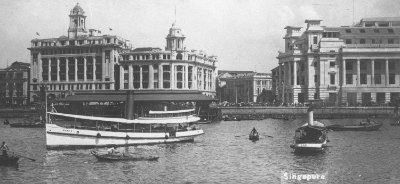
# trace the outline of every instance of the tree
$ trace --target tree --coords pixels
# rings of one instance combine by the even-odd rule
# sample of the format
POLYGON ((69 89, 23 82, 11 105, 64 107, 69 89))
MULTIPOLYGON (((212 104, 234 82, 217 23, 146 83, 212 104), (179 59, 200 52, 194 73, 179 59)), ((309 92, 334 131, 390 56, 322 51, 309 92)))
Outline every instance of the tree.
POLYGON ((263 90, 257 97, 257 102, 262 103, 273 103, 274 96, 271 90, 267 90, 263 89, 263 90))

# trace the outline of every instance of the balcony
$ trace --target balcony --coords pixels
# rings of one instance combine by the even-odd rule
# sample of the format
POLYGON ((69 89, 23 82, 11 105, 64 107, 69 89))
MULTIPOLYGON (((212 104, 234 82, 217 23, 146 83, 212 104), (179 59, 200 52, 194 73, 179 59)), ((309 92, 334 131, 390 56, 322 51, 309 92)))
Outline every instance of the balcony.
POLYGON ((400 48, 400 44, 347 44, 342 47, 346 48, 400 48))

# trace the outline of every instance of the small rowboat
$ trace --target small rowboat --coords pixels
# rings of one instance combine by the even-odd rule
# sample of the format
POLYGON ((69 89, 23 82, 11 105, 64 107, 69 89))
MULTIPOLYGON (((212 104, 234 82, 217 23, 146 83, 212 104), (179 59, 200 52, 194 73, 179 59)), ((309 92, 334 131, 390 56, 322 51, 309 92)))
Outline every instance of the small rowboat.
POLYGON ((396 123, 392 123, 389 125, 394 126, 400 126, 400 120, 397 120, 396 123))
POLYGON ((21 158, 17 156, 6 156, 0 155, 0 165, 16 165, 18 164, 18 160, 21 158))
POLYGON ((99 161, 157 161, 159 157, 153 156, 137 156, 139 157, 121 155, 107 154, 99 154, 95 151, 92 151, 91 154, 95 156, 98 160, 99 161))
POLYGON ((249 136, 249 140, 256 141, 260 140, 259 139, 259 135, 260 134, 256 133, 251 134, 250 132, 249 136))

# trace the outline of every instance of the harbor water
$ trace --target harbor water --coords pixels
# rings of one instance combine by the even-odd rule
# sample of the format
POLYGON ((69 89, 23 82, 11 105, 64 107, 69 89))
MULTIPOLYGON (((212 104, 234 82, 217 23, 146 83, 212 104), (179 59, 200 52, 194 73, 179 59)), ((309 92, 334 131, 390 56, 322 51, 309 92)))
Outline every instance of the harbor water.
MULTIPOLYGON (((99 162, 90 153, 91 149, 63 150, 45 150, 45 133, 43 128, 11 128, 7 125, 0 124, 0 141, 6 141, 11 151, 36 160, 35 162, 25 159, 21 159, 18 166, 0 166, 0 183, 148 183, 183 183, 187 184, 196 183, 400 183, 400 126, 390 126, 393 120, 389 119, 375 119, 384 124, 379 131, 365 132, 328 132, 329 141, 328 148, 324 153, 312 155, 296 155, 289 146, 292 142, 295 129, 305 123, 305 119, 286 120, 270 119, 262 120, 232 121, 223 121, 210 124, 199 125, 205 132, 203 136, 196 137, 194 142, 154 145, 147 145, 133 146, 119 149, 133 154, 159 156, 159 161, 115 162, 99 162), (254 126, 261 135, 259 141, 255 142, 248 141, 248 135, 254 126), (318 179, 292 178, 301 175, 325 176, 318 179)), ((336 124, 351 124, 358 123, 361 119, 334 119, 326 120, 320 119, 325 125, 336 124)), ((10 119, 11 124, 22 119, 10 119)), ((104 152, 105 148, 96 150, 104 152)))

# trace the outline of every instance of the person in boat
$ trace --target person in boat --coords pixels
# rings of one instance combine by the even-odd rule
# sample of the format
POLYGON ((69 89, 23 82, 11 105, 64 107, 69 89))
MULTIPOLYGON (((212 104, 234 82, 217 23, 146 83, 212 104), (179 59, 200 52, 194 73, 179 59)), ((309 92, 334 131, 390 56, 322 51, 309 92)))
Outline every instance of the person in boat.
POLYGON ((4 140, 0 148, 1 152, 2 150, 2 155, 4 156, 8 156, 8 153, 7 152, 9 149, 6 143, 5 142, 4 140))
POLYGON ((257 135, 258 133, 256 129, 255 128, 254 126, 250 134, 253 135, 257 135))
POLYGON ((9 123, 8 119, 5 119, 4 124, 5 125, 9 125, 9 123))
POLYGON ((112 147, 107 150, 107 151, 109 155, 112 155, 120 152, 117 151, 117 147, 115 146, 112 147))

